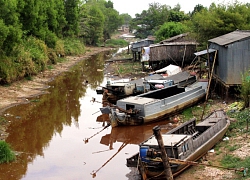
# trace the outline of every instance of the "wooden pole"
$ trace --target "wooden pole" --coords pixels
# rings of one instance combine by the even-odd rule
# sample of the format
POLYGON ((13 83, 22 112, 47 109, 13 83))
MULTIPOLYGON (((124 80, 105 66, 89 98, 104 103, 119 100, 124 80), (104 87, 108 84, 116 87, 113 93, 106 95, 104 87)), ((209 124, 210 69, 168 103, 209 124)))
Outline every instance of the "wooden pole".
POLYGON ((186 50, 186 45, 185 43, 185 48, 184 52, 183 57, 181 68, 183 68, 185 58, 186 50))
POLYGON ((207 44, 207 61, 209 69, 208 74, 208 80, 210 78, 211 74, 210 73, 211 71, 210 58, 208 46, 207 44))
POLYGON ((217 53, 217 51, 215 51, 215 54, 213 62, 212 69, 210 75, 208 86, 206 96, 206 101, 207 101, 210 87, 211 82, 213 74, 215 64, 217 53))
POLYGON ((205 108, 209 93, 210 85, 213 74, 214 67, 217 53, 217 51, 215 51, 215 54, 213 62, 212 69, 211 71, 209 80, 207 89, 205 101, 203 109, 202 115, 200 120, 202 121, 204 114, 205 108))
POLYGON ((169 162, 169 159, 165 149, 164 146, 163 140, 160 132, 160 128, 159 126, 155 126, 153 129, 153 132, 157 140, 162 156, 162 163, 163 161, 164 171, 166 176, 166 180, 173 180, 173 177, 171 169, 169 162))

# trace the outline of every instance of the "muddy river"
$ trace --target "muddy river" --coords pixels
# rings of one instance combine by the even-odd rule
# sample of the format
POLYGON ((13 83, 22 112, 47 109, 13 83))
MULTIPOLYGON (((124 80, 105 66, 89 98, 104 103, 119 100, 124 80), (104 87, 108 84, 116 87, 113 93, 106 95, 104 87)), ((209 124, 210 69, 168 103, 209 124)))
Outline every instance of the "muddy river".
MULTIPOLYGON (((102 180, 118 179, 121 180, 129 179, 133 180, 140 179, 138 172, 126 166, 126 159, 136 153, 139 149, 138 144, 147 138, 152 135, 152 128, 159 123, 142 126, 128 127, 119 127, 113 128, 100 121, 103 119, 99 110, 102 105, 101 103, 102 95, 97 95, 95 90, 98 85, 105 85, 108 79, 101 70, 104 68, 104 62, 108 57, 109 52, 101 53, 83 61, 71 69, 71 71, 58 76, 53 82, 49 83, 50 88, 47 89, 47 94, 39 96, 29 99, 30 103, 24 105, 20 105, 9 109, 4 113, 5 118, 12 123, 7 131, 10 134, 6 140, 18 155, 16 161, 8 164, 0 165, 0 180, 17 180, 21 179, 26 180, 87 180, 91 179, 102 180), (92 97, 95 97, 97 102, 92 102, 92 97)), ((159 124, 167 124, 164 121, 159 124)))

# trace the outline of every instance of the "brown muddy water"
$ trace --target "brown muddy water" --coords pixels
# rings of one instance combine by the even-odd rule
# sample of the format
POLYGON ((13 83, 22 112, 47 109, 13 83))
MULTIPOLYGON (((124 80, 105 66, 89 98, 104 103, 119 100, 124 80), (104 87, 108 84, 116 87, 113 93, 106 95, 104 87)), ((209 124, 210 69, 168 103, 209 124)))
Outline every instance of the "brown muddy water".
POLYGON ((104 68, 104 60, 108 58, 110 52, 99 54, 81 62, 70 71, 61 75, 49 84, 48 94, 29 99, 30 103, 24 105, 20 105, 9 109, 4 113, 5 118, 12 122, 7 131, 10 134, 6 140, 18 155, 16 161, 8 164, 4 164, 0 165, 0 180, 17 180, 21 179, 26 180, 88 180, 92 179, 101 180, 125 179, 136 180, 141 178, 136 170, 126 167, 126 159, 136 153, 139 149, 138 144, 152 135, 152 128, 158 124, 162 125, 168 123, 163 121, 159 123, 141 126, 127 127, 105 128, 105 124, 97 121, 101 114, 98 109, 103 105, 100 103, 103 95, 97 95, 95 90, 98 85, 105 85, 108 79, 104 76, 103 72, 98 70, 104 68), (93 96, 97 102, 91 102, 93 96), (93 174, 97 175, 94 178, 93 174))

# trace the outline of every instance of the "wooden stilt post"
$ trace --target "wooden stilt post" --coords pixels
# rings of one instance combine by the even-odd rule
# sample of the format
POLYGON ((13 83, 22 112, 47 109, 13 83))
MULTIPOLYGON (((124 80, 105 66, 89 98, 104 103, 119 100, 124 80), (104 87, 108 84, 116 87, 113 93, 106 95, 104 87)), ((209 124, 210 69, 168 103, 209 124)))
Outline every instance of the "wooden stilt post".
POLYGON ((213 62, 212 71, 211 71, 209 80, 208 85, 206 92, 205 102, 204 103, 202 115, 200 120, 202 121, 205 111, 205 109, 208 98, 210 87, 211 82, 213 75, 214 68, 216 59, 217 51, 215 51, 215 54, 213 62))
POLYGON ((165 149, 164 146, 163 140, 160 132, 160 128, 161 127, 157 126, 153 128, 153 132, 156 138, 162 155, 160 156, 162 156, 162 160, 164 168, 165 176, 166 176, 166 180, 173 180, 173 177, 171 169, 169 162, 169 159, 165 149))

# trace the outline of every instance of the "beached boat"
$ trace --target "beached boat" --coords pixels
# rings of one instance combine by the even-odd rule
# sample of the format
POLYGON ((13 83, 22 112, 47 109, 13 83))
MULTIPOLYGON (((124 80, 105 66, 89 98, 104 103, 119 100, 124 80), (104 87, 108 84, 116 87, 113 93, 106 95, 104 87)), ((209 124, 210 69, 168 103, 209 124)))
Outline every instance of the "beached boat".
MULTIPOLYGON (((194 119, 184 123, 164 134, 162 134, 162 138, 167 155, 169 158, 170 165, 173 176, 176 176, 184 170, 191 165, 190 161, 196 161, 206 154, 216 143, 222 139, 226 132, 230 124, 230 120, 227 118, 226 113, 222 110, 218 110, 213 112, 202 120, 200 123, 196 124, 196 120, 194 119)), ((133 156, 127 159, 127 167, 138 167, 140 172, 143 177, 159 177, 160 175, 164 175, 164 168, 162 160, 160 151, 157 140, 154 135, 139 145, 139 152, 133 156)))
MULTIPOLYGON (((124 125, 140 125, 145 123, 149 123, 155 121, 157 121, 175 114, 186 108, 191 106, 199 102, 205 97, 207 85, 207 82, 198 82, 190 86, 185 88, 175 85, 160 89, 159 89, 135 96, 131 96, 117 101, 117 106, 113 107, 106 107, 110 109, 109 114, 112 127, 124 125)), ((101 111, 104 112, 102 107, 101 111)))
POLYGON ((146 92, 174 85, 175 84, 184 87, 195 82, 196 82, 196 76, 192 75, 188 72, 187 71, 183 71, 168 77, 163 77, 162 75, 156 74, 148 76, 144 77, 146 78, 131 80, 127 79, 123 79, 114 81, 107 81, 107 83, 105 87, 97 87, 96 90, 97 94, 103 94, 104 96, 104 88, 109 93, 105 94, 106 101, 112 104, 116 104, 117 100, 130 96, 138 95, 146 92))

